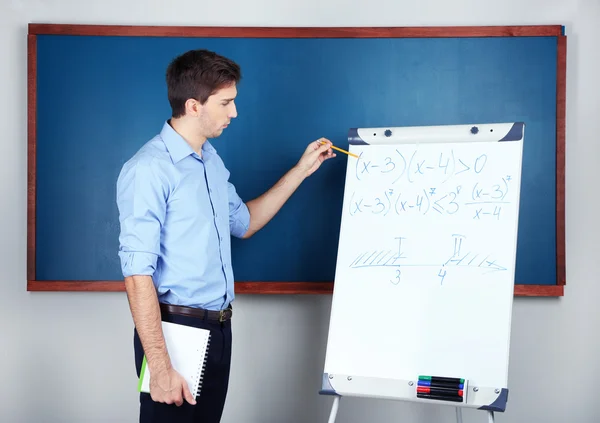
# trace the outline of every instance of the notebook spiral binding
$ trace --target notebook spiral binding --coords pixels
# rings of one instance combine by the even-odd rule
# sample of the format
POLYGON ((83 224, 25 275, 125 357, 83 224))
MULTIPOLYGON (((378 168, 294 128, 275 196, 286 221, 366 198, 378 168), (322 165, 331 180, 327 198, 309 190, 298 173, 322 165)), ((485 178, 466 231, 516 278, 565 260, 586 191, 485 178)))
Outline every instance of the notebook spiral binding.
POLYGON ((201 392, 205 369, 206 367, 208 354, 207 353, 208 349, 209 349, 211 337, 209 332, 206 348, 203 352, 203 357, 204 357, 202 365, 198 370, 198 372, 196 376, 196 379, 198 382, 196 386, 196 392, 194 393, 194 397, 198 397, 199 396, 201 392))

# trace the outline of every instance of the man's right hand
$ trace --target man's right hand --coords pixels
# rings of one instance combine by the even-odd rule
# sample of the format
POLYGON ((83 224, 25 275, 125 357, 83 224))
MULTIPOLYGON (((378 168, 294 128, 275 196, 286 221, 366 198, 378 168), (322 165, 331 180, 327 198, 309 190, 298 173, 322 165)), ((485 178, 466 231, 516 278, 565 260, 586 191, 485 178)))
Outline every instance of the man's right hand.
POLYGON ((184 399, 190 404, 195 406, 196 402, 190 391, 186 380, 176 371, 172 368, 161 327, 161 314, 155 288, 151 277, 146 275, 137 275, 125 278, 125 286, 135 326, 138 332, 150 371, 150 396, 156 402, 171 404, 182 405, 184 399))
POLYGON ((195 398, 193 396, 190 391, 186 380, 176 371, 172 367, 171 369, 160 371, 155 377, 151 372, 150 385, 150 394, 153 401, 168 404, 176 404, 178 407, 182 405, 184 399, 192 405, 196 404, 195 398))

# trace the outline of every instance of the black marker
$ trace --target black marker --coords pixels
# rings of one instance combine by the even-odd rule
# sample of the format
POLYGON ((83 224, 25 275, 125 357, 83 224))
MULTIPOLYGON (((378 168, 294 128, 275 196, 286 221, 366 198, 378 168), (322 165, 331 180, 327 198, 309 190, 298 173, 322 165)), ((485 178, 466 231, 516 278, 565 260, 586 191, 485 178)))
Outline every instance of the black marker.
POLYGON ((418 393, 416 397, 424 399, 438 400, 456 402, 463 402, 463 397, 455 396, 449 396, 430 394, 424 394, 418 393))

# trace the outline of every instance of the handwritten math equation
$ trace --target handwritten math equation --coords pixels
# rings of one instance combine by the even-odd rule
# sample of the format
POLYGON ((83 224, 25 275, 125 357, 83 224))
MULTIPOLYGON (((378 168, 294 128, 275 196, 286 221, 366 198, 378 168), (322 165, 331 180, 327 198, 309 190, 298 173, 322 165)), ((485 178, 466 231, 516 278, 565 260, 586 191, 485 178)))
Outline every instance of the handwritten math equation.
POLYGON ((355 163, 348 190, 349 200, 346 204, 347 211, 351 216, 368 215, 386 216, 390 215, 407 216, 417 214, 423 215, 468 217, 474 220, 500 220, 507 212, 507 205, 514 203, 513 194, 518 194, 518 189, 513 189, 514 179, 511 171, 500 165, 499 155, 494 154, 498 145, 489 145, 485 151, 468 148, 448 148, 441 151, 426 147, 420 149, 396 147, 383 151, 375 149, 376 155, 361 150, 355 163))
POLYGON ((355 190, 351 193, 347 211, 352 216, 363 214, 381 215, 385 216, 391 213, 399 216, 416 213, 423 215, 434 214, 445 215, 468 214, 472 219, 479 220, 489 218, 500 220, 502 215, 502 206, 512 203, 506 199, 510 191, 511 176, 507 175, 493 183, 484 184, 477 182, 465 187, 458 185, 451 187, 433 187, 423 188, 419 191, 411 190, 404 190, 399 187, 390 187, 386 189, 365 194, 355 190))
POLYGON ((482 254, 478 252, 464 249, 463 246, 466 236, 459 234, 452 234, 452 239, 449 245, 449 257, 440 263, 428 262, 423 263, 411 261, 410 256, 405 250, 408 239, 401 236, 395 237, 396 249, 364 251, 355 257, 348 267, 352 268, 381 267, 389 267, 393 269, 389 282, 394 285, 400 284, 403 278, 402 269, 411 267, 430 268, 435 269, 428 274, 437 279, 442 286, 445 276, 454 268, 470 268, 479 269, 482 275, 494 272, 506 271, 507 269, 490 254, 482 254))
POLYGON ((472 175, 480 175, 485 169, 488 162, 488 155, 484 153, 479 154, 457 153, 452 149, 448 152, 442 152, 434 156, 429 153, 416 150, 404 154, 397 147, 393 152, 378 159, 371 158, 361 152, 358 160, 355 161, 354 175, 358 181, 384 177, 394 184, 402 179, 410 183, 417 183, 425 178, 435 177, 440 179, 442 184, 461 174, 472 175))

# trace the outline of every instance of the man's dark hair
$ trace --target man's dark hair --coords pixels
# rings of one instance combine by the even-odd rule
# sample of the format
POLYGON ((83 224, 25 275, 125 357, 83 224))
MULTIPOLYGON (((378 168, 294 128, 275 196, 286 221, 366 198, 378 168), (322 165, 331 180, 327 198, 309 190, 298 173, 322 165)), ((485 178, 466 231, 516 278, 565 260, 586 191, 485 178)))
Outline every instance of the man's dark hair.
POLYGON ((176 118, 185 115, 185 102, 192 97, 203 104, 207 101, 208 97, 220 89, 239 82, 241 78, 240 66, 233 61, 214 52, 203 49, 189 51, 177 57, 169 64, 166 74, 168 97, 172 110, 172 117, 176 118))

